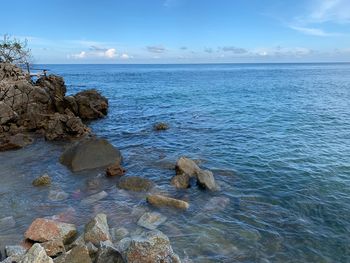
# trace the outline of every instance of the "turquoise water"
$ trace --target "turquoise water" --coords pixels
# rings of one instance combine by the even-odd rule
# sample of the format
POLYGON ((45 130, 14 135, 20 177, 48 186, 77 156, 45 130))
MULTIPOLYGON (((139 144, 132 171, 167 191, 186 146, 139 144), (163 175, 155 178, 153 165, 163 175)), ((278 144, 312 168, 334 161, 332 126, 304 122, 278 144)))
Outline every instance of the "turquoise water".
MULTIPOLYGON (((183 258, 187 257, 196 262, 350 262, 350 256, 350 75, 350 64, 226 64, 222 65, 45 65, 53 73, 61 75, 65 78, 69 94, 88 88, 96 88, 109 99, 110 109, 107 118, 90 123, 94 133, 109 140, 122 151, 127 175, 137 175, 152 179, 157 185, 157 190, 188 200, 191 205, 189 211, 183 213, 161 210, 169 219, 159 229, 169 236, 175 251, 183 258), (222 189, 219 193, 210 193, 194 188, 178 192, 169 184, 174 172, 171 168, 178 158, 183 155, 199 160, 200 166, 212 170, 222 189), (153 132, 152 125, 159 120, 169 123, 170 129, 164 132, 153 132), (225 198, 225 205, 208 208, 208 202, 214 197, 225 198)), ((49 143, 37 138, 37 143, 19 151, 0 154, 0 217, 13 216, 17 224, 13 228, 0 229, 0 246, 6 243, 17 242, 34 217, 51 215, 74 208, 73 222, 81 226, 96 212, 108 212, 111 226, 125 226, 131 230, 135 228, 137 209, 155 210, 144 202, 144 194, 136 194, 118 190, 115 186, 115 179, 107 180, 100 170, 73 174, 57 162, 65 143, 49 143), (48 189, 32 189, 31 180, 46 171, 53 177, 56 187, 70 194, 68 199, 59 202, 47 200, 48 189), (109 193, 108 197, 92 205, 81 205, 81 199, 90 194, 103 190, 109 193), (96 188, 90 185, 97 180, 96 188)))

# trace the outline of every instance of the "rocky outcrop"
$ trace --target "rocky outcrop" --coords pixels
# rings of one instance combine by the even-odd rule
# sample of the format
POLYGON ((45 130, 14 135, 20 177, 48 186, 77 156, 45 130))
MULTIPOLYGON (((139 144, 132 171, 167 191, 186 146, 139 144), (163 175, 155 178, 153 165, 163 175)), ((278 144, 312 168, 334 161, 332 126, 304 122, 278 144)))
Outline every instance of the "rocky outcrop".
POLYGON ((2 148, 6 150, 20 148, 24 146, 5 149, 7 147, 1 147, 5 143, 10 140, 11 136, 21 132, 29 132, 38 131, 42 133, 46 139, 51 140, 79 137, 88 134, 91 130, 81 121, 87 119, 94 119, 104 117, 107 113, 108 105, 108 101, 95 90, 82 91, 74 96, 66 96, 66 87, 62 77, 52 75, 41 77, 34 84, 22 70, 15 66, 7 63, 0 63, 0 137, 2 137, 0 144, 0 149, 2 148))
POLYGON ((60 162, 70 168, 74 172, 108 166, 112 164, 118 164, 122 161, 122 157, 120 151, 110 144, 107 140, 94 138, 87 138, 75 143, 70 147, 62 154, 60 158, 60 162))
MULTIPOLYGON (((14 150, 22 148, 32 143, 33 143, 33 139, 28 135, 22 134, 20 133, 12 136, 8 136, 0 137, 0 151, 3 151, 14 150)), ((1 131, 0 133, 1 135, 1 131)))

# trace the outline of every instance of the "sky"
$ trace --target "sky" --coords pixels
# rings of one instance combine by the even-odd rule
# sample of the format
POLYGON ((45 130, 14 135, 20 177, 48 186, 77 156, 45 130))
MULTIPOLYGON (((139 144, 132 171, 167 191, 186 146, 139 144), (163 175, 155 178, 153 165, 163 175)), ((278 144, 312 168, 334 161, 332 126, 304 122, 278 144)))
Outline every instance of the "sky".
POLYGON ((92 63, 224 63, 234 63, 307 62, 350 62, 350 0, 97 0, 29 0, 18 0, 14 1, 2 1, 1 9, 0 37, 7 34, 22 40, 26 38, 31 49, 35 63, 77 64, 92 63))

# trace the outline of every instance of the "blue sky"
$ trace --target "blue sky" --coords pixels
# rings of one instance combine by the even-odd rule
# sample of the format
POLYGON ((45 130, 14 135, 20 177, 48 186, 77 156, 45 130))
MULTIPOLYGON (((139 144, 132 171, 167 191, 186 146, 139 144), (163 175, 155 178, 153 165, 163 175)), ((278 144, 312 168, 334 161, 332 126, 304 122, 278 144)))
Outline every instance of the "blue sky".
POLYGON ((47 1, 31 0, 18 0, 16 1, 2 1, 0 35, 9 34, 21 39, 27 39, 36 63, 205 63, 266 62, 336 62, 350 62, 350 0, 170 0, 84 0, 51 0, 47 1))

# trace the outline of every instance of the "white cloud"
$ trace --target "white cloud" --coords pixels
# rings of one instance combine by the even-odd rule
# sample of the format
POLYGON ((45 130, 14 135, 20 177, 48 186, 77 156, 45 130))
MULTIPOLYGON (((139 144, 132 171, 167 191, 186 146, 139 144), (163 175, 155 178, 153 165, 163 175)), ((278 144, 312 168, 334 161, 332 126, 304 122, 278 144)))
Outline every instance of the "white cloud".
POLYGON ((350 1, 348 0, 316 0, 311 13, 309 17, 310 22, 321 23, 325 22, 344 23, 350 23, 350 1))
POLYGON ((78 54, 73 54, 72 57, 77 59, 81 59, 86 57, 86 52, 84 51, 82 51, 78 54))
POLYGON ((326 37, 327 36, 334 36, 339 35, 341 34, 335 33, 328 33, 321 29, 317 28, 313 28, 297 26, 290 25, 292 26, 288 26, 292 29, 307 35, 318 36, 326 37))
POLYGON ((116 49, 112 48, 109 49, 104 52, 104 56, 107 58, 115 58, 117 56, 116 51, 116 49))
POLYGON ((124 60, 126 60, 130 58, 130 56, 128 54, 124 53, 122 54, 121 54, 120 58, 124 60))

